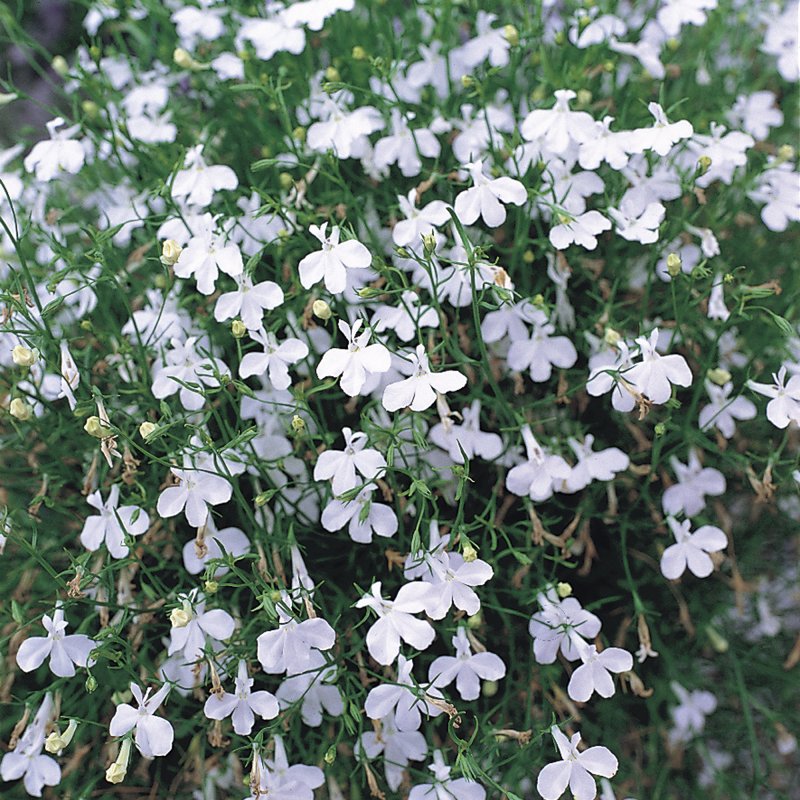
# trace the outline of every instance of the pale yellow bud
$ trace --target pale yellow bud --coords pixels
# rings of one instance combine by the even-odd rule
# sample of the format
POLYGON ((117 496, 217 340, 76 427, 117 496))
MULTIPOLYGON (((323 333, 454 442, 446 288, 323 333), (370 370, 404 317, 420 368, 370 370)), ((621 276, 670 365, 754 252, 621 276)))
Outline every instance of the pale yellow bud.
POLYGON ((467 618, 467 627, 473 630, 479 628, 483 623, 482 613, 480 610, 473 615, 472 615, 467 618))
POLYGON ((155 423, 148 421, 144 421, 139 427, 139 433, 142 438, 146 440, 158 427, 155 423))
POLYGON ((682 267, 682 260, 680 254, 672 252, 668 254, 666 262, 668 274, 672 277, 676 277, 680 274, 682 267))
POLYGON ((476 560, 478 556, 477 550, 474 547, 469 541, 462 547, 462 555, 465 562, 472 562, 476 560))
POLYGON ((590 90, 582 89, 577 92, 576 100, 578 105, 585 106, 589 105, 592 101, 592 94, 590 90))
POLYGON ((95 119, 99 112, 99 107, 97 103, 93 101, 89 100, 84 100, 81 104, 82 110, 87 117, 91 119, 95 119))
POLYGON ((173 266, 178 260, 181 254, 182 250, 181 246, 173 239, 166 239, 162 245, 162 252, 160 258, 161 263, 167 266, 173 266))
POLYGON ((131 739, 129 738, 123 741, 117 758, 107 769, 105 776, 107 781, 116 784, 122 782, 126 776, 128 763, 131 749, 131 739))
POLYGON ((31 349, 22 345, 16 345, 12 351, 12 360, 17 366, 28 367, 32 366, 38 359, 39 353, 37 349, 31 349))
POLYGON ((367 53, 365 49, 360 46, 354 46, 351 52, 352 58, 357 61, 361 61, 367 59, 367 53))
POLYGON ((20 398, 16 398, 11 401, 9 408, 9 412, 12 416, 21 421, 26 421, 30 419, 32 415, 32 407, 20 398))
POLYGON ((65 58, 60 55, 56 55, 51 62, 51 66, 54 72, 63 78, 69 73, 69 65, 65 58))
POLYGON ((572 593, 572 588, 570 584, 566 582, 559 582, 556 587, 556 590, 559 597, 563 599, 570 596, 572 593))
POLYGON ((305 423, 303 419, 298 415, 294 415, 291 421, 291 426, 294 432, 298 433, 302 432, 305 428, 305 423))
POLYGON ((312 311, 314 315, 321 320, 326 321, 330 319, 332 315, 332 311, 328 303, 321 299, 316 299, 312 305, 312 311))
POLYGON ((18 94, 14 93, 0 93, 0 107, 3 107, 9 104, 18 98, 18 94))
POLYGON ((204 582, 204 590, 206 594, 210 595, 214 594, 218 591, 219 585, 217 581, 209 580, 204 582))
POLYGON ((45 742, 45 750, 53 754, 58 753, 67 747, 71 742, 77 727, 77 720, 70 720, 67 728, 63 734, 57 730, 50 733, 45 742))
POLYGON ((336 67, 332 66, 327 67, 324 74, 326 79, 331 82, 340 82, 341 78, 339 71, 336 67))
POLYGON ((610 327, 606 327, 604 334, 604 339, 605 343, 611 347, 616 347, 622 339, 622 336, 614 329, 610 327))
POLYGON ((788 144, 782 144, 778 149, 777 154, 778 160, 782 162, 789 161, 793 160, 795 156, 795 148, 788 144))
POLYGON ((720 367, 708 370, 707 375, 712 382, 720 386, 723 386, 730 381, 732 377, 730 371, 720 367))
POLYGON ((173 60, 176 65, 183 69, 195 70, 193 71, 208 69, 210 65, 204 64, 194 59, 189 52, 182 48, 175 48, 173 55, 173 60))
POLYGON ((425 255, 429 256, 436 251, 437 238, 434 232, 430 232, 421 236, 425 255))
POLYGON ((712 164, 712 160, 708 155, 703 155, 699 157, 697 164, 697 171, 699 176, 706 174, 710 168, 712 164))
POLYGON ((171 611, 169 618, 173 628, 180 628, 185 627, 188 625, 192 618, 191 612, 186 610, 185 608, 176 608, 171 611))
POLYGON ((244 337, 247 332, 247 328, 245 324, 240 320, 236 319, 231 324, 231 332, 234 338, 240 339, 244 337))
POLYGON ((497 681, 484 681, 482 685, 482 692, 483 696, 490 698, 495 696, 498 693, 499 685, 497 681))
POLYGON ((517 29, 514 25, 508 24, 503 27, 503 35, 504 37, 511 47, 515 47, 519 45, 519 33, 517 29))
POLYGON ((92 414, 85 422, 84 429, 89 435, 99 439, 103 439, 113 435, 113 430, 102 422, 98 416, 92 414))
POLYGON ((714 650, 719 653, 725 653, 729 648, 729 644, 726 638, 725 638, 714 628, 710 625, 706 625, 706 630, 709 640, 714 650))

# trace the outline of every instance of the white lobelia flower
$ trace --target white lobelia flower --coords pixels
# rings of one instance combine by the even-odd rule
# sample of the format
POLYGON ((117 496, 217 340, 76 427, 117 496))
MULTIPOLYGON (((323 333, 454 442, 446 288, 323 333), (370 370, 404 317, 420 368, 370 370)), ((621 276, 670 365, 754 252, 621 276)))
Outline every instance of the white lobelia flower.
POLYGON ((727 321, 731 314, 725 304, 724 295, 724 283, 719 274, 715 274, 708 300, 707 318, 716 320, 727 321))
POLYGON ((577 750, 581 739, 580 733, 576 733, 569 739, 554 725, 550 730, 557 746, 561 760, 547 765, 540 771, 537 781, 537 790, 544 800, 558 800, 564 792, 569 787, 574 800, 594 800, 597 795, 597 786, 593 775, 609 778, 616 774, 618 767, 618 759, 604 746, 594 746, 582 751, 577 750))
POLYGON ((227 365, 216 357, 202 353, 199 348, 207 346, 206 342, 193 336, 183 341, 177 337, 170 339, 170 349, 163 354, 163 358, 158 360, 153 364, 152 371, 153 382, 151 388, 154 398, 163 399, 177 393, 182 406, 185 410, 196 411, 203 407, 205 400, 203 385, 213 388, 221 386, 216 374, 223 375, 228 371, 227 365))
POLYGON ((615 347, 608 347, 594 354, 589 361, 589 367, 590 373, 587 382, 587 393, 592 396, 599 396, 612 391, 612 407, 616 410, 622 412, 629 412, 636 406, 636 398, 627 384, 625 376, 633 363, 628 344, 624 340, 620 340, 615 347))
POLYGON ((717 700, 713 693, 701 690, 690 691, 675 681, 671 681, 670 687, 680 700, 679 705, 669 710, 675 726, 669 733, 670 742, 687 742, 703 731, 705 724, 705 718, 716 710, 717 700))
POLYGON ((417 329, 435 327, 440 326, 440 320, 436 309, 431 306, 421 304, 419 295, 413 291, 404 291, 397 305, 384 304, 377 307, 371 320, 371 326, 375 333, 382 333, 386 331, 393 331, 401 341, 408 342, 417 336, 417 329))
POLYGON ((429 588, 425 609, 429 617, 436 620, 443 619, 453 605, 471 616, 477 613, 480 608, 480 600, 473 587, 483 585, 493 577, 494 571, 488 563, 479 559, 467 562, 460 554, 452 552, 442 552, 428 559, 431 576, 428 580, 429 588))
POLYGON ((333 665, 328 666, 321 653, 312 651, 310 662, 303 672, 287 677, 281 684, 276 693, 281 708, 285 709, 301 702, 301 717, 304 724, 313 727, 319 727, 323 721, 323 711, 334 717, 340 716, 344 711, 344 705, 340 691, 334 684, 337 670, 333 665))
POLYGON ((154 715, 170 691, 170 684, 165 684, 151 697, 149 687, 144 695, 138 685, 131 683, 130 689, 137 704, 137 709, 126 703, 118 705, 110 724, 109 732, 112 737, 122 736, 135 728, 135 743, 140 753, 147 758, 166 755, 172 750, 174 735, 173 727, 168 720, 154 715))
POLYGON ((215 290, 220 271, 232 277, 241 275, 244 267, 241 252, 236 244, 226 243, 223 235, 216 233, 210 229, 205 229, 198 235, 193 236, 186 247, 181 250, 179 257, 173 267, 174 275, 183 279, 194 276, 198 291, 204 295, 211 295, 215 290))
POLYGON ((387 466, 384 456, 377 450, 364 447, 367 443, 367 435, 362 432, 354 433, 348 426, 341 430, 345 443, 345 450, 326 450, 321 453, 315 466, 313 474, 314 480, 331 480, 334 495, 338 497, 358 485, 356 471, 362 475, 365 480, 370 481, 378 477, 387 466))
POLYGON ((448 419, 433 426, 430 430, 428 436, 433 443, 447 452, 450 458, 457 463, 463 463, 464 455, 471 460, 477 457, 490 461, 497 459, 503 451, 503 441, 499 434, 480 431, 480 418, 481 404, 476 398, 470 406, 462 409, 461 415, 462 423, 457 425, 448 419))
POLYGON ((38 668, 49 656, 49 667, 52 673, 59 677, 71 677, 75 675, 75 666, 84 667, 91 666, 94 662, 89 659, 89 655, 96 646, 96 642, 83 634, 65 635, 68 624, 64 617, 63 609, 57 606, 52 617, 46 614, 42 617, 42 624, 48 634, 46 637, 30 637, 21 644, 16 655, 17 665, 26 673, 38 668))
POLYGON ((714 526, 704 525, 692 533, 690 519, 679 522, 672 517, 668 517, 667 521, 675 539, 676 543, 666 548, 661 558, 660 567, 663 575, 670 580, 678 579, 687 568, 697 577, 707 577, 713 572, 714 563, 708 554, 720 551, 727 546, 727 537, 722 530, 714 526))
POLYGON ((25 790, 30 796, 41 797, 44 786, 57 786, 61 779, 61 770, 57 760, 41 752, 45 743, 45 732, 54 717, 54 704, 52 695, 48 692, 36 713, 33 721, 24 731, 11 751, 4 754, 0 762, 0 776, 5 782, 22 778, 25 790))
POLYGON ((375 166, 381 171, 386 170, 391 164, 396 164, 404 177, 415 177, 423 170, 420 156, 437 159, 441 151, 441 146, 435 135, 429 128, 421 127, 410 128, 408 123, 415 117, 410 112, 406 120, 398 109, 393 107, 391 115, 392 132, 389 136, 383 137, 375 143, 374 156, 375 166))
POLYGON ((659 227, 665 218, 666 208, 659 202, 649 203, 641 213, 636 213, 636 210, 626 207, 624 196, 619 209, 608 207, 607 212, 615 222, 615 232, 628 241, 634 241, 643 244, 651 244, 657 241, 659 237, 659 227))
POLYGON ((418 784, 412 787, 408 796, 408 800, 449 800, 454 797, 460 800, 486 800, 486 790, 475 781, 467 778, 450 779, 451 767, 445 764, 441 751, 437 749, 434 753, 434 762, 428 768, 434 775, 436 783, 430 784, 418 784))
POLYGON ((571 468, 571 472, 561 488, 561 492, 572 493, 582 490, 593 481, 611 481, 617 473, 628 469, 630 462, 629 456, 619 449, 613 447, 596 452, 592 450, 595 436, 588 434, 581 443, 572 437, 568 438, 568 443, 577 459, 576 464, 571 468))
POLYGON ((623 169, 627 165, 629 158, 627 150, 628 132, 614 132, 610 131, 610 125, 614 118, 606 115, 602 121, 596 121, 590 137, 582 140, 578 153, 578 161, 581 167, 586 170, 596 170, 604 160, 615 170, 623 169))
POLYGON ((736 428, 735 420, 748 420, 756 417, 757 411, 755 404, 747 398, 741 396, 730 398, 734 385, 730 382, 720 386, 707 380, 705 386, 711 402, 700 410, 698 423, 701 430, 706 430, 711 427, 715 427, 725 439, 733 438, 736 428))
POLYGON ((480 680, 497 681, 505 677, 507 667, 497 654, 483 651, 473 654, 465 627, 460 625, 456 634, 451 640, 456 654, 455 656, 440 656, 430 664, 428 678, 436 686, 441 688, 448 687, 455 679, 457 691, 463 700, 472 701, 480 696, 480 680))
POLYGON ((494 228, 502 225, 506 218, 506 211, 503 204, 523 205, 527 199, 527 191, 522 183, 505 175, 494 180, 485 174, 482 159, 465 165, 473 184, 471 188, 467 189, 456 196, 454 207, 456 215, 464 225, 471 225, 481 217, 487 226, 494 228))
POLYGON ((530 112, 520 126, 520 132, 526 140, 531 141, 542 138, 547 149, 555 155, 563 154, 573 142, 579 144, 593 138, 595 131, 595 120, 586 112, 569 110, 569 102, 578 96, 571 90, 557 90, 555 93, 556 101, 552 109, 537 109, 530 112))
POLYGON ((766 410, 767 419, 778 428, 785 429, 793 422, 800 425, 800 374, 794 374, 786 381, 787 369, 783 364, 778 373, 772 375, 774 384, 766 384, 748 380, 747 385, 750 389, 764 396, 771 398, 766 410))
POLYGON ((373 534, 387 538, 393 536, 398 531, 398 520, 391 506, 373 501, 373 495, 377 488, 375 484, 369 483, 351 500, 333 499, 323 510, 321 517, 321 526, 329 532, 336 532, 348 524, 348 532, 352 540, 359 543, 367 544, 372 541, 373 534))
POLYGON ((257 790, 247 800, 258 800, 265 797, 271 800, 314 800, 314 790, 322 786, 325 781, 323 770, 316 766, 301 764, 289 765, 282 737, 275 734, 273 759, 259 760, 257 790))
POLYGON ((230 167, 222 165, 208 165, 203 156, 204 145, 198 145, 187 150, 183 167, 176 175, 171 187, 171 197, 176 200, 182 199, 188 205, 205 208, 211 204, 215 192, 221 190, 235 190, 238 186, 238 180, 235 173, 230 167))
MULTIPOLYGON (((189 574, 196 575, 204 571, 211 560, 223 558, 223 550, 229 556, 236 558, 247 553, 250 548, 250 541, 246 535, 241 529, 234 527, 226 527, 218 531, 213 519, 210 515, 206 520, 201 544, 195 536, 184 545, 182 552, 184 566, 189 574)), ((228 566, 219 565, 212 574, 215 579, 221 577, 229 572, 228 566)))
POLYGON ((204 715, 210 719, 221 720, 231 716, 234 731, 240 735, 249 736, 254 725, 256 714, 264 720, 270 720, 278 716, 280 710, 277 698, 268 691, 251 691, 254 681, 248 674, 247 665, 244 660, 239 660, 238 672, 235 682, 235 689, 233 694, 224 691, 211 693, 204 706, 204 715))
POLYGON ((380 617, 369 629, 366 639, 370 655, 380 664, 389 665, 398 657, 401 640, 418 650, 426 650, 435 639, 435 630, 427 621, 416 618, 412 615, 425 610, 430 587, 427 583, 416 582, 404 584, 399 590, 393 602, 382 598, 381 591, 381 582, 375 582, 368 593, 356 602, 356 608, 370 608, 380 617))
POLYGON ((654 404, 662 404, 671 398, 672 384, 686 388, 692 384, 692 373, 685 359, 677 354, 661 356, 657 351, 659 331, 656 327, 648 337, 642 336, 636 338, 635 342, 639 345, 642 361, 634 364, 625 372, 624 379, 654 404))
POLYGON ((379 111, 371 106, 362 106, 352 111, 343 110, 332 98, 325 98, 323 118, 309 126, 306 137, 306 143, 312 151, 323 153, 331 150, 339 160, 350 158, 363 158, 371 148, 367 136, 385 127, 385 122, 379 111))
POLYGON ((534 613, 529 624, 529 633, 534 640, 533 648, 536 661, 541 664, 554 663, 559 649, 568 662, 580 659, 580 646, 585 645, 584 639, 593 639, 601 630, 601 622, 597 616, 584 609, 576 598, 570 596, 560 601, 555 590, 551 588, 546 592, 541 592, 536 596, 542 611, 534 613))
POLYGON ((686 466, 674 456, 670 457, 670 463, 678 481, 665 490, 662 499, 662 506, 665 513, 671 515, 682 513, 688 518, 694 517, 702 511, 706 504, 705 495, 718 496, 726 492, 726 483, 724 475, 714 468, 703 468, 696 450, 691 448, 686 466))
POLYGON ((426 700, 427 695, 441 700, 441 694, 437 689, 419 685, 412 675, 413 661, 399 654, 397 664, 397 678, 393 684, 386 683, 373 687, 368 694, 364 706, 365 713, 371 719, 378 720, 393 714, 397 728, 401 731, 415 731, 419 729, 422 722, 421 714, 424 712, 428 717, 435 717, 442 713, 442 709, 426 700))
POLYGON ((419 194, 416 189, 411 189, 407 197, 397 196, 401 212, 406 218, 397 222, 392 230, 392 241, 399 247, 420 247, 422 237, 435 233, 436 228, 447 223, 450 219, 447 204, 442 201, 436 200, 429 203, 422 208, 416 209, 419 194))
POLYGON ((557 224, 549 230, 549 239, 554 248, 558 250, 564 250, 571 244, 575 243, 588 250, 594 250, 597 246, 597 235, 611 228, 611 222, 596 210, 592 210, 574 217, 564 214, 556 214, 557 224))
POLYGON ((279 627, 275 630, 262 632, 257 639, 257 649, 258 659, 264 671, 271 674, 296 673, 304 671, 312 661, 314 651, 324 651, 332 648, 336 639, 335 631, 324 619, 316 617, 299 622, 282 607, 278 606, 279 627))
POLYGON ((168 650, 168 657, 180 653, 190 664, 199 661, 203 658, 207 641, 222 642, 230 638, 235 630, 235 621, 229 613, 221 609, 205 610, 205 597, 195 591, 178 597, 183 601, 180 609, 175 609, 171 617, 172 625, 168 650))
POLYGON ((193 527, 198 528, 204 525, 208 519, 209 507, 229 502, 232 494, 232 486, 227 479, 214 473, 193 469, 186 461, 183 470, 173 466, 170 471, 179 481, 178 485, 169 486, 162 491, 157 502, 157 513, 164 518, 175 516, 183 511, 189 524, 193 527))
POLYGON ((652 150, 662 157, 667 156, 674 145, 681 140, 690 138, 693 134, 693 128, 690 122, 686 120, 670 123, 662 107, 654 101, 648 104, 648 109, 654 118, 653 126, 649 128, 639 128, 630 132, 628 143, 629 151, 633 153, 641 153, 647 150, 652 150))
POLYGON ((329 236, 326 232, 328 222, 321 226, 311 225, 308 230, 323 245, 319 251, 308 254, 298 263, 298 270, 301 284, 306 290, 323 280, 326 288, 331 294, 340 294, 345 290, 347 283, 347 269, 366 269, 372 264, 372 257, 368 249, 354 238, 340 243, 340 228, 334 225, 329 236))
POLYGON ((54 179, 61 173, 76 174, 83 166, 86 154, 83 145, 78 141, 72 138, 80 128, 78 124, 59 131, 58 129, 65 124, 64 118, 58 117, 45 124, 51 139, 38 142, 24 160, 24 168, 29 172, 33 172, 37 180, 48 182, 54 179))
POLYGON ((241 319, 247 329, 254 330, 261 328, 265 310, 273 310, 284 303, 284 294, 281 288, 272 281, 264 281, 254 285, 249 276, 242 274, 235 277, 238 290, 222 294, 217 300, 214 311, 214 317, 219 322, 237 317, 241 319))
POLYGON ((239 372, 240 377, 244 379, 256 375, 262 376, 266 373, 270 382, 275 389, 282 390, 288 389, 292 383, 289 373, 289 366, 295 364, 308 356, 309 350, 307 344, 299 339, 290 337, 279 343, 274 333, 262 329, 249 331, 250 338, 263 345, 263 352, 250 352, 244 355, 240 363, 239 372))
POLYGON ((428 752, 428 746, 423 734, 418 731, 399 731, 393 716, 392 714, 381 720, 379 731, 369 731, 362 734, 356 746, 358 756, 363 755, 372 760, 382 753, 387 784, 392 791, 397 790, 402 782, 405 768, 410 760, 418 761, 424 759, 428 752))
POLYGON ((150 523, 148 515, 139 506, 127 505, 118 508, 120 488, 116 483, 111 488, 108 498, 104 503, 99 489, 87 496, 87 503, 99 511, 99 515, 87 517, 80 535, 80 542, 90 551, 96 551, 104 542, 110 555, 117 559, 127 557, 129 549, 124 540, 125 535, 138 536, 146 532, 150 523))
POLYGON ((453 370, 436 373, 431 372, 428 357, 423 345, 418 345, 414 354, 409 354, 408 359, 401 368, 404 373, 411 375, 407 379, 390 384, 383 390, 382 403, 386 411, 396 411, 409 406, 413 412, 427 409, 436 401, 437 393, 443 394, 463 388, 467 382, 467 378, 462 374, 453 370))
POLYGON ((549 454, 539 445, 527 424, 521 431, 526 449, 527 460, 509 470, 506 479, 506 489, 519 496, 528 496, 533 500, 539 502, 550 498, 561 482, 569 478, 572 469, 561 456, 549 454))
POLYGON ((391 366, 391 356, 387 348, 381 344, 368 344, 372 331, 368 329, 358 333, 364 321, 357 319, 352 327, 343 320, 338 320, 338 328, 348 341, 348 349, 331 348, 324 354, 317 367, 316 372, 318 378, 337 377, 341 376, 340 386, 347 396, 354 397, 360 394, 369 375, 387 373, 391 366))
POLYGON ((529 370, 530 377, 535 382, 543 382, 550 379, 553 367, 564 369, 572 367, 577 360, 577 352, 570 338, 566 336, 555 336, 555 325, 549 321, 545 313, 541 311, 533 316, 533 329, 528 337, 515 339, 509 347, 507 361, 509 368, 515 371, 529 370))
POLYGON ((574 670, 570 678, 567 691, 570 698, 578 702, 587 702, 595 691, 604 699, 613 696, 615 690, 611 673, 629 672, 633 667, 633 657, 629 652, 621 648, 611 647, 598 651, 595 645, 587 644, 581 642, 578 648, 582 664, 574 670))
POLYGON ((75 410, 77 402, 73 391, 78 387, 80 380, 80 374, 73 358, 70 352, 66 341, 60 342, 60 387, 57 399, 67 397, 71 410, 75 410))

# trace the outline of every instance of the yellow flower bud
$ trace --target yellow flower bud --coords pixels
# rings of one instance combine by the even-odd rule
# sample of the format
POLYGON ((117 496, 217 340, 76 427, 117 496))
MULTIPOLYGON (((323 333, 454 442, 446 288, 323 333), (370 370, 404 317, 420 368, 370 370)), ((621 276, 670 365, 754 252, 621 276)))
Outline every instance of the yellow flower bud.
POLYGON ((522 254, 522 259, 525 264, 531 264, 535 261, 535 256, 532 250, 528 249, 522 254))
POLYGON ((128 763, 131 749, 131 739, 127 738, 123 742, 116 760, 108 767, 105 776, 107 781, 114 784, 121 783, 126 776, 128 763))
POLYGON ((99 111, 99 107, 97 103, 93 101, 89 100, 84 100, 81 104, 82 112, 89 118, 94 120, 97 116, 99 111))
POLYGON ((12 360, 17 366, 28 367, 32 366, 38 359, 39 353, 36 348, 32 349, 26 347, 22 345, 16 345, 12 351, 12 360))
POLYGON ((570 584, 566 582, 559 582, 556 587, 556 590, 559 597, 563 599, 570 596, 572 593, 572 588, 570 584))
POLYGON ((467 618, 467 627, 474 630, 480 627, 483 623, 482 611, 481 613, 480 609, 476 614, 472 615, 467 618))
POLYGON ((519 33, 517 29, 514 25, 508 24, 503 27, 503 35, 504 37, 511 47, 515 47, 519 45, 519 33))
POLYGON ((332 65, 327 67, 324 74, 326 79, 331 82, 340 82, 341 78, 339 71, 332 65))
POLYGON ((12 102, 16 99, 18 99, 18 94, 14 93, 0 93, 0 107, 4 107, 12 102))
POLYGON ((85 422, 84 429, 89 435, 99 439, 103 439, 113 435, 113 430, 102 422, 98 416, 92 414, 85 422))
POLYGON ((682 260, 680 254, 672 252, 668 254, 666 262, 668 274, 674 278, 680 274, 682 267, 682 260))
POLYGON ((57 55, 52 59, 51 66, 54 72, 63 78, 69 73, 69 65, 65 58, 61 55, 57 55))
POLYGON ((708 370, 707 377, 714 383, 720 386, 723 386, 731 380, 731 373, 727 370, 720 367, 708 370))
POLYGON ((466 542, 462 549, 462 555, 465 562, 472 562, 476 560, 478 556, 477 550, 474 547, 470 542, 466 542))
POLYGON ((577 92, 577 96, 576 100, 578 105, 585 106, 589 105, 592 101, 592 94, 590 90, 582 89, 577 92))
POLYGON ((475 85, 476 81, 472 76, 468 75, 464 75, 461 79, 462 86, 468 89, 475 85))
POLYGON ((436 249, 437 240, 435 232, 429 232, 429 233, 422 235, 423 250, 426 256, 430 256, 436 249))
POLYGON ((231 331, 234 338, 239 339, 243 338, 246 334, 247 330, 246 326, 241 320, 237 319, 231 323, 231 331))
POLYGON ((173 53, 173 60, 176 65, 183 69, 187 69, 195 71, 209 69, 210 65, 201 63, 194 59, 189 52, 182 48, 176 48, 173 53))
POLYGON ((499 685, 497 681, 484 681, 482 685, 482 695, 489 698, 494 697, 498 693, 499 685))
POLYGON ((58 753, 67 747, 71 742, 77 727, 77 720, 71 719, 68 724, 67 728, 62 735, 61 731, 56 730, 49 734, 45 741, 45 750, 49 753, 53 754, 58 753))
POLYGON ((780 162, 790 161, 794 159, 795 155, 795 148, 788 144, 783 144, 778 148, 777 153, 777 157, 780 162))
POLYGON ((160 258, 161 263, 167 266, 173 266, 178 260, 181 254, 182 250, 181 246, 173 239, 166 239, 162 245, 162 252, 160 258))
POLYGON ((284 172, 279 173, 279 182, 282 190, 287 191, 292 188, 294 184, 294 180, 290 173, 284 172))
POLYGON ((703 155, 699 157, 697 164, 697 169, 698 177, 706 174, 710 168, 712 164, 712 160, 708 155, 703 155))
POLYGON ((729 642, 714 628, 710 625, 706 625, 706 633, 714 650, 719 653, 725 653, 729 648, 729 642))
POLYGON ((312 311, 314 315, 321 320, 326 321, 330 319, 332 315, 332 311, 328 303, 321 299, 316 299, 312 305, 312 311))
POLYGON ((295 433, 299 433, 305 430, 305 422, 299 415, 295 415, 292 417, 291 424, 292 429, 295 433))
POLYGON ((365 60, 368 56, 366 51, 363 47, 359 46, 354 46, 351 52, 352 58, 357 61, 365 60))
POLYGON ((180 608, 176 608, 171 611, 169 618, 173 628, 179 628, 186 627, 192 619, 191 611, 187 611, 184 607, 180 608))
POLYGON ((216 593, 219 589, 219 585, 217 581, 209 580, 204 582, 204 590, 206 594, 211 595, 216 593))
POLYGON ((606 327, 604 334, 604 340, 606 344, 612 347, 616 347, 619 343, 621 341, 622 337, 616 330, 610 327, 606 327))
POLYGON ((12 416, 21 421, 26 421, 30 419, 32 415, 32 407, 20 398, 16 398, 11 401, 9 408, 9 412, 12 416))
POLYGON ((296 141, 301 142, 305 141, 306 135, 306 129, 301 126, 297 126, 292 132, 292 136, 296 141))
POLYGON ((139 433, 142 438, 146 440, 158 427, 155 423, 148 421, 144 421, 139 427, 139 433))

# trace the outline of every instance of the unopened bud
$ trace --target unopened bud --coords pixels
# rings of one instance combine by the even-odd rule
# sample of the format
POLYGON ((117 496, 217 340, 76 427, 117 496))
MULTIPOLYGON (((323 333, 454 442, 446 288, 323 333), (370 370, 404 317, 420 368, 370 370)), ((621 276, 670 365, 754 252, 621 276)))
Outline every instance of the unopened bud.
POLYGON ((336 758, 336 749, 335 745, 331 745, 325 753, 324 758, 325 763, 329 765, 333 764, 336 758))
POLYGON ((102 422, 98 416, 94 415, 88 417, 84 425, 84 429, 89 435, 99 439, 107 438, 113 435, 113 430, 102 422))
POLYGON ((173 266, 178 260, 181 254, 182 250, 181 246, 173 239, 166 239, 162 245, 162 252, 160 258, 161 263, 167 266, 173 266))
POLYGON ((176 608, 172 610, 169 617, 172 628, 182 628, 188 625, 192 618, 191 612, 186 610, 183 606, 182 608, 176 608))
POLYGON ((298 415, 294 415, 292 418, 291 423, 292 430, 296 433, 299 433, 305 430, 306 425, 304 420, 298 415))
POLYGON ((497 681, 488 680, 483 682, 481 691, 482 695, 488 698, 494 697, 498 693, 499 685, 497 681))
POLYGON ((462 549, 462 556, 467 563, 472 562, 476 560, 478 556, 477 550, 475 548, 470 542, 466 542, 462 549))
POLYGON ((604 334, 604 342, 611 347, 616 347, 622 339, 621 334, 614 329, 610 327, 606 327, 604 334))
POLYGON ((468 89, 474 86, 476 83, 475 79, 469 75, 464 75, 461 79, 462 86, 468 89))
POLYGON ((67 728, 62 735, 61 731, 56 730, 49 734, 45 741, 45 750, 49 753, 54 754, 58 753, 67 747, 71 742, 77 727, 77 720, 71 719, 68 724, 67 728))
POLYGON ((143 439, 147 440, 150 435, 156 430, 158 426, 154 422, 146 421, 141 423, 138 430, 140 435, 143 439))
POLYGON ((714 650, 719 653, 724 653, 728 651, 729 647, 728 641, 714 628, 710 625, 706 625, 706 633, 714 650))
POLYGON ((525 264, 531 264, 535 261, 535 256, 532 250, 528 249, 522 254, 522 259, 525 264))
POLYGON ((9 104, 18 98, 18 94, 14 93, 0 93, 0 107, 3 107, 9 104))
POLYGON ((218 591, 219 585, 217 581, 209 580, 204 582, 204 592, 209 595, 213 595, 218 591))
POLYGON ((279 182, 281 187, 285 192, 292 188, 294 184, 294 180, 291 174, 287 172, 281 172, 279 175, 279 182))
POLYGON ((582 89, 577 92, 576 100, 578 105, 585 106, 589 105, 592 101, 593 96, 591 91, 584 89, 582 89))
POLYGON ((559 582, 556 587, 556 590, 559 597, 563 599, 570 596, 572 593, 572 587, 569 583, 565 582, 559 582))
POLYGON ((93 693, 97 688, 98 684, 97 680, 94 676, 90 674, 87 678, 85 682, 85 688, 88 693, 93 693))
POLYGON ((788 144, 783 144, 778 148, 777 153, 777 157, 780 162, 792 161, 795 157, 795 148, 788 144))
POLYGON ((105 776, 107 781, 116 784, 122 782, 126 776, 128 763, 131 749, 131 739, 128 738, 123 741, 117 758, 107 769, 105 776))
POLYGON ((189 52, 182 48, 176 48, 173 53, 173 60, 176 65, 183 69, 187 69, 195 71, 209 69, 210 65, 199 62, 193 58, 189 52))
POLYGON ((63 78, 69 73, 69 65, 65 58, 60 55, 56 55, 51 62, 51 66, 54 72, 63 78))
POLYGON ((332 315, 332 311, 328 303, 321 299, 316 299, 312 305, 312 312, 319 320, 326 321, 330 319, 332 315))
POLYGON ((241 339, 245 336, 247 332, 247 328, 245 324, 240 319, 235 319, 231 324, 231 332, 233 337, 237 339, 241 339))
POLYGON ((367 53, 365 49, 360 46, 354 46, 351 52, 352 58, 357 61, 364 61, 367 57, 367 53))
POLYGON ((483 620, 482 611, 480 610, 467 618, 467 627, 472 630, 479 628, 483 624, 483 620))
POLYGON ((21 421, 26 421, 30 419, 32 415, 32 407, 20 398, 14 398, 9 405, 9 412, 12 416, 21 421))
POLYGON ((324 74, 326 79, 331 82, 340 82, 341 78, 340 74, 337 68, 331 65, 327 67, 324 74))
POLYGON ((426 256, 430 256, 435 252, 437 243, 437 238, 435 233, 432 231, 422 235, 423 252, 426 256))
POLYGON ((12 360, 17 366, 28 367, 32 366, 38 359, 39 353, 36 348, 32 349, 28 348, 23 345, 16 345, 12 351, 12 360))
POLYGON ((514 25, 508 24, 503 27, 503 35, 504 37, 511 47, 515 47, 519 45, 519 33, 517 28, 514 25))
POLYGON ((706 174, 710 168, 712 164, 712 160, 708 155, 703 155, 698 158, 697 165, 697 175, 698 177, 702 176, 706 174))
POLYGON ((82 112, 90 119, 95 119, 99 112, 99 107, 97 103, 93 101, 89 100, 84 100, 81 104, 82 112))
POLYGON ((682 257, 677 253, 672 252, 668 254, 666 262, 668 274, 674 278, 678 276, 682 269, 682 257))
POLYGON ((720 386, 723 386, 731 380, 731 373, 726 369, 718 367, 707 371, 707 377, 714 383, 720 386))
POLYGON ((296 141, 300 142, 304 142, 306 137, 306 129, 301 126, 297 126, 292 132, 292 136, 296 141))

